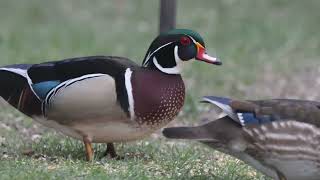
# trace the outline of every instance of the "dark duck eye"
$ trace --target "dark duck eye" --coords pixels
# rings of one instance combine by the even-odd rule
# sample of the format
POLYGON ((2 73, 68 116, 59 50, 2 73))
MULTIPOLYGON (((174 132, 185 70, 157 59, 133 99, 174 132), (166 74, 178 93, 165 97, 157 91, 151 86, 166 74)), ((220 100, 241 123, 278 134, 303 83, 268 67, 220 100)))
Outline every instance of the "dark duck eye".
POLYGON ((180 38, 180 43, 184 46, 190 45, 191 41, 188 37, 184 36, 180 38))

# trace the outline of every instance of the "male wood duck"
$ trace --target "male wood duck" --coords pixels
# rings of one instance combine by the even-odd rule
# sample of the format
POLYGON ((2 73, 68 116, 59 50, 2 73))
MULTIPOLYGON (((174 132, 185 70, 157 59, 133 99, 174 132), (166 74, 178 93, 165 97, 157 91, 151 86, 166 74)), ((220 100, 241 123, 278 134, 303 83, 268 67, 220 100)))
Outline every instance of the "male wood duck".
POLYGON ((164 129, 163 133, 167 138, 190 139, 197 140, 213 148, 242 160, 263 173, 275 179, 279 179, 300 180, 304 179, 313 180, 320 179, 320 102, 299 100, 279 99, 267 100, 245 101, 234 100, 226 98, 211 96, 203 97, 203 102, 209 103, 213 105, 211 110, 205 113, 203 121, 208 121, 202 125, 193 127, 174 127, 164 129))
POLYGON ((75 58, 38 64, 22 64, 5 66, 0 68, 0 82, 2 86, 0 90, 0 95, 15 108, 39 122, 72 137, 83 141, 85 146, 87 159, 92 161, 93 155, 91 143, 107 143, 107 153, 113 157, 117 156, 112 142, 136 140, 148 135, 167 124, 177 115, 184 103, 185 91, 184 83, 180 75, 182 64, 194 58, 198 60, 213 64, 220 65, 221 63, 217 58, 209 56, 206 52, 204 41, 198 33, 188 29, 175 29, 159 35, 151 44, 141 66, 126 58, 110 56, 96 56, 75 58))

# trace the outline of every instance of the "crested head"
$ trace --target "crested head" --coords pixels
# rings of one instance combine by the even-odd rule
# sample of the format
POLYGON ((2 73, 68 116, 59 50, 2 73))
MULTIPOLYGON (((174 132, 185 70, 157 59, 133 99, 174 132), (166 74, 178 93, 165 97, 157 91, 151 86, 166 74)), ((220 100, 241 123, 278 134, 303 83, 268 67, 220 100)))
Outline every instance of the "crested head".
POLYGON ((187 29, 175 29, 167 32, 161 33, 151 44, 147 52, 143 62, 143 66, 149 68, 153 69, 157 69, 163 73, 172 74, 179 74, 181 70, 181 64, 194 58, 198 60, 213 64, 220 65, 221 63, 217 58, 209 56, 206 52, 205 48, 205 44, 203 39, 200 34, 194 31, 187 29))
POLYGON ((168 31, 162 34, 165 35, 178 35, 183 34, 187 35, 191 37, 197 42, 198 42, 203 46, 205 47, 205 44, 203 39, 199 33, 192 30, 186 29, 175 29, 168 31))

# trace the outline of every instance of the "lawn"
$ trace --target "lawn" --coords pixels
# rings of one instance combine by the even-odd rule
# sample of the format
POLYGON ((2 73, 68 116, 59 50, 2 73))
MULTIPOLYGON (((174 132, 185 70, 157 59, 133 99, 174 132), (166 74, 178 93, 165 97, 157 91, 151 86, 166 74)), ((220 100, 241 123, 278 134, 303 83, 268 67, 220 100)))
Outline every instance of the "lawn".
MULTIPOLYGON (((175 121, 170 124, 196 124, 199 120, 200 113, 207 108, 197 102, 202 95, 218 95, 244 99, 269 98, 301 98, 320 101, 320 95, 317 90, 320 89, 320 32, 319 15, 320 1, 316 0, 301 1, 297 0, 204 0, 200 1, 180 0, 178 4, 177 27, 193 29, 199 32, 205 40, 208 51, 219 56, 224 64, 220 67, 197 62, 188 63, 182 73, 187 87, 187 99, 183 110, 175 121)), ((84 151, 82 143, 59 134, 32 121, 4 103, 0 103, 0 179, 171 179, 269 179, 240 161, 215 151, 195 142, 165 140, 159 131, 148 138, 139 141, 115 145, 119 154, 125 156, 125 160, 113 160, 102 156, 105 145, 95 144, 96 157, 94 162, 89 163, 84 160, 84 151)), ((158 32, 158 0, 111 0, 107 1, 101 0, 90 1, 84 0, 29 0, 25 1, 15 0, 0 0, 0 65, 19 63, 36 63, 73 57, 92 55, 117 55, 127 57, 139 63, 141 62, 149 45, 158 32)))

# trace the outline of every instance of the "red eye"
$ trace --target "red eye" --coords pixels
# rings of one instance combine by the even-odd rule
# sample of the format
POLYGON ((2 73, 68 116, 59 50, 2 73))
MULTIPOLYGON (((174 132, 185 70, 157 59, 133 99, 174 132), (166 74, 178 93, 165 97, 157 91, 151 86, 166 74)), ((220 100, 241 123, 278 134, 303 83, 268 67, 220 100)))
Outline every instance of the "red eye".
POLYGON ((185 46, 190 44, 191 42, 191 41, 188 37, 185 36, 181 37, 180 42, 180 43, 185 46))

